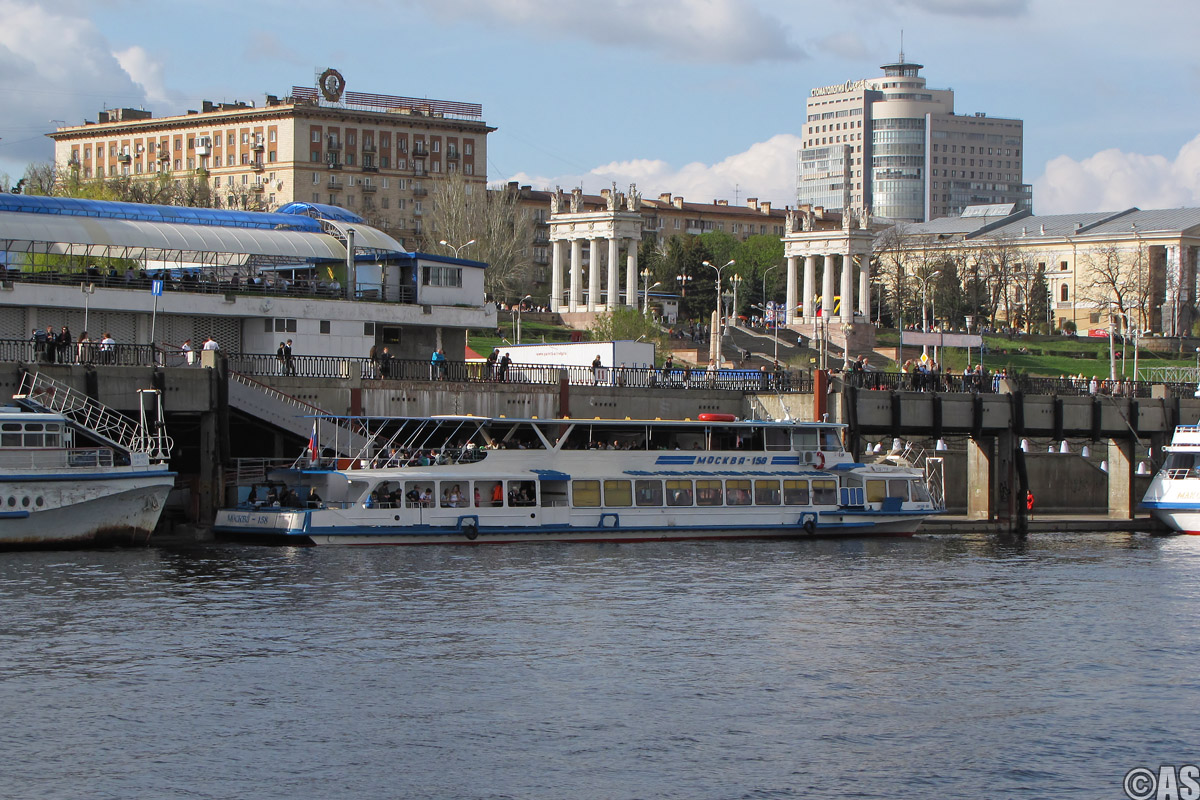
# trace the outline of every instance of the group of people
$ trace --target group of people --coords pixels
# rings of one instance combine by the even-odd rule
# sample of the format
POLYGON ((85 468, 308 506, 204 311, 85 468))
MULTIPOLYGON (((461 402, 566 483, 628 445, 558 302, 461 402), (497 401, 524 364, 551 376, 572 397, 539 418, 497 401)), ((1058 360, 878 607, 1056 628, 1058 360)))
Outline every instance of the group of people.
POLYGON ((511 358, 506 351, 502 356, 498 348, 494 348, 487 358, 485 364, 485 379, 489 381, 495 381, 504 382, 507 378, 508 369, 511 363, 511 358))
POLYGON ((282 374, 286 376, 294 376, 297 374, 293 355, 292 339, 287 339, 286 342, 280 342, 276 355, 281 367, 282 374))
POLYGON ((51 364, 91 364, 95 363, 114 364, 116 352, 116 341, 107 331, 99 341, 93 341, 85 330, 77 339, 73 338, 68 326, 64 325, 56 332, 51 324, 44 329, 34 328, 31 336, 35 361, 51 364))

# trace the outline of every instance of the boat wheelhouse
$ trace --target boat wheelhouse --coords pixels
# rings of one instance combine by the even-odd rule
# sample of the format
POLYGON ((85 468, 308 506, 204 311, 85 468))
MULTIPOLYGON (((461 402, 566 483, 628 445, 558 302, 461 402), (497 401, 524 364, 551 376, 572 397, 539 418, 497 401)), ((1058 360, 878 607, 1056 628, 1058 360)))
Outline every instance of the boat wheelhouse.
POLYGON ((1170 445, 1164 447, 1166 457, 1163 467, 1152 480, 1140 505, 1172 529, 1181 532, 1200 535, 1200 425, 1181 425, 1176 427, 1170 445))
POLYGON ((619 541, 824 535, 909 535, 925 517, 938 512, 927 489, 923 472, 911 466, 857 463, 842 447, 843 426, 839 424, 732 420, 721 415, 718 419, 679 420, 523 419, 444 416, 423 418, 324 418, 318 422, 354 431, 369 443, 353 458, 335 458, 310 450, 290 468, 272 471, 264 480, 240 490, 238 507, 219 511, 214 530, 222 536, 265 537, 301 544, 401 544, 542 541, 619 541))

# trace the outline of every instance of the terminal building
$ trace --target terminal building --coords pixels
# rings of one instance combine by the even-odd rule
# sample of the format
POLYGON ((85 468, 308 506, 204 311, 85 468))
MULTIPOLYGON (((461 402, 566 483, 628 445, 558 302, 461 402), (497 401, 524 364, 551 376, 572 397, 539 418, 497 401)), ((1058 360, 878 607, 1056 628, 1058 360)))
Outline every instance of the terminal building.
POLYGON ((292 203, 273 213, 179 207, 0 193, 0 340, 27 342, 35 330, 68 328, 76 338, 86 331, 95 343, 108 333, 120 345, 157 345, 171 355, 189 338, 194 348, 211 336, 224 352, 272 356, 281 341, 292 340, 295 354, 360 358, 388 346, 391 358, 427 361, 437 348, 456 361, 463 358, 469 329, 495 327, 495 306, 484 303, 484 263, 406 250, 398 241, 349 210, 324 204, 292 203))
POLYGON ((414 249, 422 247, 430 190, 436 181, 455 174, 481 189, 486 186, 487 135, 495 129, 485 124, 479 104, 346 91, 344 78, 336 69, 328 69, 318 78, 316 87, 293 86, 288 96, 267 95, 262 107, 242 102, 216 103, 204 101, 201 108, 179 116, 155 117, 146 110, 121 108, 100 112, 96 120, 59 128, 49 135, 55 142, 55 164, 80 181, 118 177, 206 181, 222 207, 267 210, 295 201, 345 207, 414 249))
POLYGON ((992 117, 985 114, 956 115, 952 89, 930 89, 919 72, 924 66, 905 60, 902 52, 897 62, 883 65, 883 76, 812 89, 807 102, 807 114, 798 161, 797 206, 819 206, 829 210, 868 209, 871 214, 899 221, 921 222, 940 217, 959 215, 968 205, 1011 204, 1020 209, 1032 209, 1031 187, 1023 182, 1023 121, 992 117))

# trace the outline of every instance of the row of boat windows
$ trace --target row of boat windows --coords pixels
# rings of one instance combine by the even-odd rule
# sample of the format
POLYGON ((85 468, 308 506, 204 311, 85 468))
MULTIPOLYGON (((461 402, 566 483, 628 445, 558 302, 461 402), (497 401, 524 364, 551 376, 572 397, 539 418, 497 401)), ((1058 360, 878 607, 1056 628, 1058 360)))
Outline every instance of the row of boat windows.
MULTIPOLYGON (((17 497, 9 496, 6 501, 6 505, 10 508, 15 508, 19 503, 24 508, 28 508, 31 504, 31 500, 29 496, 21 497, 18 502, 17 497)), ((39 508, 44 507, 44 498, 38 495, 33 501, 33 505, 39 508)))
MULTIPOLYGON (((650 479, 576 480, 569 482, 573 507, 643 507, 833 505, 838 504, 838 481, 831 479, 650 479)), ((478 507, 524 507, 538 505, 547 506, 566 505, 565 482, 544 482, 539 493, 537 482, 524 480, 498 481, 437 481, 383 482, 372 492, 367 503, 368 507, 432 507, 455 508, 478 507)), ((866 502, 881 502, 888 498, 910 500, 910 481, 906 479, 871 479, 865 481, 866 502)), ((913 487, 913 500, 928 500, 922 486, 913 487)))
POLYGON ((22 448, 63 448, 62 423, 25 422, 5 422, 0 424, 0 447, 22 448))

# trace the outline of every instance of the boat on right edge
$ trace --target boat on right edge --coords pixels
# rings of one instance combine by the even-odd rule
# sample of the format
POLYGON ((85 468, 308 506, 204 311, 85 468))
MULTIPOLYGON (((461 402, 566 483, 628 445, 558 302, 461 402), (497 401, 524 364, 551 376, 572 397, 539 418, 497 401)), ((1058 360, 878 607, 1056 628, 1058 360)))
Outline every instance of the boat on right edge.
POLYGON ((1151 512, 1155 517, 1174 530, 1187 534, 1200 535, 1200 425, 1181 425, 1176 427, 1170 445, 1164 447, 1166 459, 1162 468, 1154 477, 1141 503, 1141 507, 1151 512))

